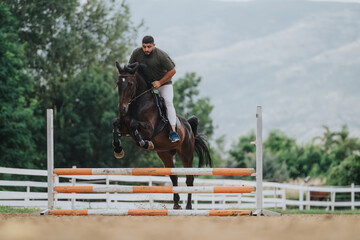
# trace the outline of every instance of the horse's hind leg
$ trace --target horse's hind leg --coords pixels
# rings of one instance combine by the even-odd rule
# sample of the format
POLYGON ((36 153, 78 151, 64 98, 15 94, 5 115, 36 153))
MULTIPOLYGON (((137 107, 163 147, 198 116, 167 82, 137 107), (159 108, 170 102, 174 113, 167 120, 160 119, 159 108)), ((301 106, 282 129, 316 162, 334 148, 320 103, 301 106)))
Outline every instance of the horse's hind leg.
MULTIPOLYGON (((186 183, 188 187, 192 187, 194 182, 194 176, 192 175, 187 175, 186 178, 186 183)), ((190 192, 188 195, 187 206, 186 204, 186 209, 191 210, 192 208, 192 196, 190 192)))
MULTIPOLYGON (((158 156, 160 157, 163 162, 165 167, 168 168, 173 168, 175 167, 173 159, 176 152, 174 151, 171 151, 167 152, 157 152, 158 156)), ((174 201, 174 205, 173 209, 181 209, 181 207, 179 204, 180 198, 178 193, 174 193, 173 199, 174 201)), ((178 176, 176 175, 170 175, 170 178, 174 187, 178 186, 178 176)))

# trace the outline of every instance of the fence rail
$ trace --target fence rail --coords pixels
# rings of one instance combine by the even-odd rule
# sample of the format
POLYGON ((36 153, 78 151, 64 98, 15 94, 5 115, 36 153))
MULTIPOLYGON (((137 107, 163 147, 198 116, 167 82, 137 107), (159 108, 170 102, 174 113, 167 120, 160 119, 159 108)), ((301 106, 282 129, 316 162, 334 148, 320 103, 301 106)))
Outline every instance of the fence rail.
MULTIPOLYGON (((335 210, 335 208, 349 208, 354 210, 356 207, 360 207, 360 187, 353 184, 345 187, 297 185, 268 182, 263 182, 263 192, 264 208, 278 208, 285 209, 290 206, 297 206, 300 210, 309 209, 312 207, 323 207, 330 210, 335 210), (315 201, 311 199, 314 192, 320 192, 327 193, 325 201, 315 201), (297 192, 298 199, 289 199, 289 192, 297 192), (345 199, 340 196, 346 194, 345 199)), ((165 209, 171 209, 173 194, 169 193, 161 194, 157 194, 139 193, 135 194, 121 193, 75 193, 57 193, 55 199, 55 206, 62 209, 71 208, 93 208, 91 209, 102 208, 131 209, 131 208, 144 209, 154 208, 165 209)), ((0 180, 0 188, 11 189, 7 191, 0 191, 0 205, 5 206, 22 207, 47 208, 47 183, 44 177, 44 182, 32 181, 4 180, 0 180), (18 189, 22 187, 27 191, 14 191, 14 188, 18 189)), ((91 175, 87 176, 79 175, 72 175, 70 176, 59 176, 55 178, 55 182, 60 186, 83 186, 127 186, 130 184, 138 184, 150 186, 171 186, 171 180, 167 177, 155 176, 91 175)), ((236 194, 238 193, 224 194, 198 193, 193 195, 194 210, 211 209, 226 209, 233 208, 252 209, 256 208, 255 194, 248 193, 236 194)), ((228 179, 205 179, 197 178, 194 186, 256 186, 256 182, 252 181, 228 179)), ((47 176, 47 170, 16 169, 0 167, 0 174, 7 174, 29 176, 47 176)), ((179 177, 179 186, 185 186, 185 177, 179 177)), ((181 204, 185 203, 187 194, 180 194, 181 204)))

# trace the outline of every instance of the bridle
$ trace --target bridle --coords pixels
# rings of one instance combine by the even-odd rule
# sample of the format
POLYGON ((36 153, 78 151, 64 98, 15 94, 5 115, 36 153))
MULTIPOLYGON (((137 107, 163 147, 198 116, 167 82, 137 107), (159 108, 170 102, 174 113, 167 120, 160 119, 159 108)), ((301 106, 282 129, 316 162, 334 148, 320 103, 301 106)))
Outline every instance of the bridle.
MULTIPOLYGON (((132 103, 136 101, 141 97, 149 92, 152 92, 153 91, 153 87, 152 87, 148 89, 136 96, 133 96, 126 106, 125 111, 126 113, 128 110, 128 109, 132 103)), ((121 75, 120 74, 119 79, 122 78, 123 80, 121 81, 125 81, 124 79, 127 77, 134 77, 134 75, 130 75, 126 74, 127 75, 121 75)))

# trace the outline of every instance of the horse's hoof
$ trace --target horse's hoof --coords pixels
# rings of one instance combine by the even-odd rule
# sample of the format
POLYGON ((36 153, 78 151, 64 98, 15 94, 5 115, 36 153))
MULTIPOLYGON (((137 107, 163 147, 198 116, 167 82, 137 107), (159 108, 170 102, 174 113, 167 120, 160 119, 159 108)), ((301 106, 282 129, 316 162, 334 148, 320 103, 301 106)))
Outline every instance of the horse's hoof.
POLYGON ((120 153, 116 153, 114 150, 114 155, 116 159, 120 159, 124 157, 124 151, 123 149, 120 153))
POLYGON ((192 206, 191 205, 187 205, 186 208, 186 210, 192 210, 192 206))
POLYGON ((181 210, 182 208, 179 204, 175 203, 173 209, 176 210, 181 210))
POLYGON ((148 141, 148 146, 147 150, 154 150, 154 145, 152 141, 148 141))

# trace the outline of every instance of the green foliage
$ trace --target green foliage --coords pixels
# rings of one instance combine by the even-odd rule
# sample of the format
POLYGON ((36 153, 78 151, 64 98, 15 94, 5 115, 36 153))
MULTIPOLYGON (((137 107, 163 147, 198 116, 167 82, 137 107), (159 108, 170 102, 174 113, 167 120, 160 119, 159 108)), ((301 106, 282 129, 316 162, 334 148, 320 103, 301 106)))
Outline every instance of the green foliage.
MULTIPOLYGON (((248 134, 240 137, 238 143, 235 144, 229 152, 230 154, 230 161, 234 161, 234 164, 230 164, 229 167, 246 168, 256 168, 256 149, 255 145, 251 143, 256 139, 255 133, 256 132, 252 131, 248 134)), ((289 174, 287 166, 285 161, 281 161, 278 154, 278 151, 271 151, 273 149, 265 148, 263 152, 263 179, 269 181, 284 181, 289 178, 289 174)), ((272 132, 271 135, 275 136, 278 132, 272 132)), ((263 144, 266 146, 267 141, 263 144)))
POLYGON ((299 152, 295 139, 290 138, 280 131, 278 130, 273 130, 269 135, 267 139, 264 143, 264 148, 269 150, 271 154, 275 154, 278 156, 277 161, 281 164, 286 164, 289 171, 290 178, 295 178, 301 175, 302 169, 298 161, 297 160, 299 152))
MULTIPOLYGON (((128 138, 122 138, 124 148, 126 152, 124 160, 114 160, 111 146, 112 134, 111 120, 117 115, 117 93, 114 87, 117 74, 113 66, 115 61, 126 62, 126 58, 134 46, 138 28, 143 24, 136 26, 131 22, 129 8, 125 2, 111 1, 109 4, 99 0, 79 1, 68 0, 60 1, 51 0, 43 2, 22 0, 15 1, 5 0, 1 7, 7 6, 14 18, 7 17, 2 20, 2 31, 6 33, 7 39, 1 49, 7 59, 2 59, 2 66, 14 64, 11 68, 1 68, 2 73, 11 69, 12 73, 6 73, 6 80, 10 83, 1 86, 7 94, 1 95, 10 99, 2 101, 1 123, 9 124, 1 134, 6 141, 2 146, 2 159, 12 167, 45 168, 46 138, 45 109, 54 108, 55 143, 55 167, 66 167, 74 165, 81 167, 148 167, 163 166, 155 152, 148 152, 139 148, 128 138), (29 78, 21 71, 25 66, 27 70, 29 78), (36 100, 30 97, 37 95, 36 100), (16 19, 20 25, 14 24, 16 19), (28 61, 22 62, 21 57, 28 61), (17 82, 22 78, 22 84, 17 82), (27 156, 26 161, 20 161, 27 156), (12 163, 16 159, 16 164, 12 163)), ((198 88, 201 78, 192 73, 177 81, 175 86, 177 90, 175 102, 179 107, 179 113, 187 117, 194 114, 198 116, 200 123, 200 132, 210 136, 213 132, 212 120, 209 116, 213 108, 210 104, 209 98, 200 98, 198 88)))
MULTIPOLYGON (((347 185, 360 182, 359 177, 359 158, 360 142, 358 138, 350 138, 347 126, 343 126, 341 131, 337 132, 331 132, 328 127, 325 127, 324 136, 314 138, 314 140, 302 146, 298 145, 294 139, 287 136, 279 130, 274 130, 270 132, 268 138, 264 141, 263 160, 263 174, 265 180, 274 181, 285 181, 289 179, 304 178, 308 176, 315 178, 327 178, 327 184, 334 185, 347 185)), ((250 134, 241 136, 238 141, 229 152, 231 157, 228 166, 237 167, 256 167, 255 160, 255 148, 249 143, 255 139, 255 135, 252 131, 250 134)))
POLYGON ((319 148, 321 148, 323 153, 317 168, 317 173, 320 174, 328 175, 332 168, 335 168, 345 160, 345 159, 354 155, 358 155, 360 150, 360 142, 358 138, 353 138, 349 137, 349 132, 347 127, 345 124, 339 132, 331 132, 327 126, 324 126, 325 131, 323 136, 315 137, 314 140, 314 144, 319 148))
POLYGON ((210 99, 207 97, 200 98, 199 95, 198 85, 199 85, 201 81, 201 77, 197 77, 195 73, 186 73, 184 77, 176 80, 174 84, 174 104, 177 114, 181 115, 187 118, 193 115, 197 116, 199 120, 199 130, 200 134, 203 134, 209 138, 213 135, 213 123, 210 115, 214 107, 210 103, 210 99))
POLYGON ((18 39, 18 25, 16 19, 12 17, 8 8, 2 3, 0 3, 0 67, 0 80, 1 78, 0 92, 0 166, 27 168, 36 168, 37 163, 43 156, 36 151, 37 147, 36 144, 37 140, 36 135, 42 120, 34 116, 34 112, 37 105, 37 101, 33 96, 33 91, 34 83, 25 73, 23 58, 24 56, 24 44, 21 44, 18 39))
MULTIPOLYGON (((213 133, 213 124, 210 115, 214 107, 210 103, 210 99, 207 97, 199 98, 199 91, 198 87, 201 81, 201 77, 197 77, 195 73, 186 73, 184 77, 177 79, 174 84, 174 104, 177 114, 187 118, 194 115, 198 118, 199 122, 198 133, 205 136, 209 139, 213 133)), ((177 155, 176 157, 175 166, 178 167, 182 167, 181 161, 177 155)), ((198 166, 198 159, 195 153, 193 166, 198 166)))
POLYGON ((360 156, 358 155, 353 155, 348 157, 337 166, 332 167, 327 178, 326 184, 329 185, 335 185, 342 186, 349 185, 353 183, 356 185, 360 185, 360 156))
POLYGON ((227 152, 225 149, 225 135, 223 135, 216 139, 215 140, 215 146, 210 148, 210 152, 212 159, 214 168, 225 167, 227 159, 226 158, 227 152))
MULTIPOLYGON (((75 165, 79 167, 94 166, 98 167, 113 166, 116 162, 112 159, 111 134, 112 127, 111 121, 117 114, 117 95, 114 89, 115 70, 113 66, 115 61, 125 62, 127 56, 130 52, 136 38, 137 30, 130 20, 129 10, 127 4, 112 1, 111 5, 99 0, 90 0, 83 4, 79 1, 68 0, 60 1, 51 0, 43 2, 30 2, 25 0, 13 1, 8 0, 3 3, 11 9, 11 13, 19 20, 19 35, 20 42, 26 42, 25 53, 26 65, 32 78, 36 84, 31 87, 35 89, 38 101, 34 115, 44 120, 46 108, 53 108, 54 112, 56 165, 65 167, 75 165)), ((28 148, 35 144, 33 148, 41 154, 40 162, 28 161, 40 168, 46 164, 46 126, 44 121, 37 121, 29 119, 36 129, 30 132, 42 135, 35 141, 28 144, 28 148)), ((16 140, 21 139, 22 134, 16 134, 16 140)), ((23 115, 30 115, 23 110, 23 115)))
POLYGON ((252 130, 249 134, 241 136, 239 139, 238 143, 235 144, 229 152, 230 156, 235 160, 234 165, 232 165, 232 167, 241 168, 245 168, 254 165, 255 161, 255 154, 256 152, 255 145, 251 144, 256 138, 254 130, 253 132, 252 130))

